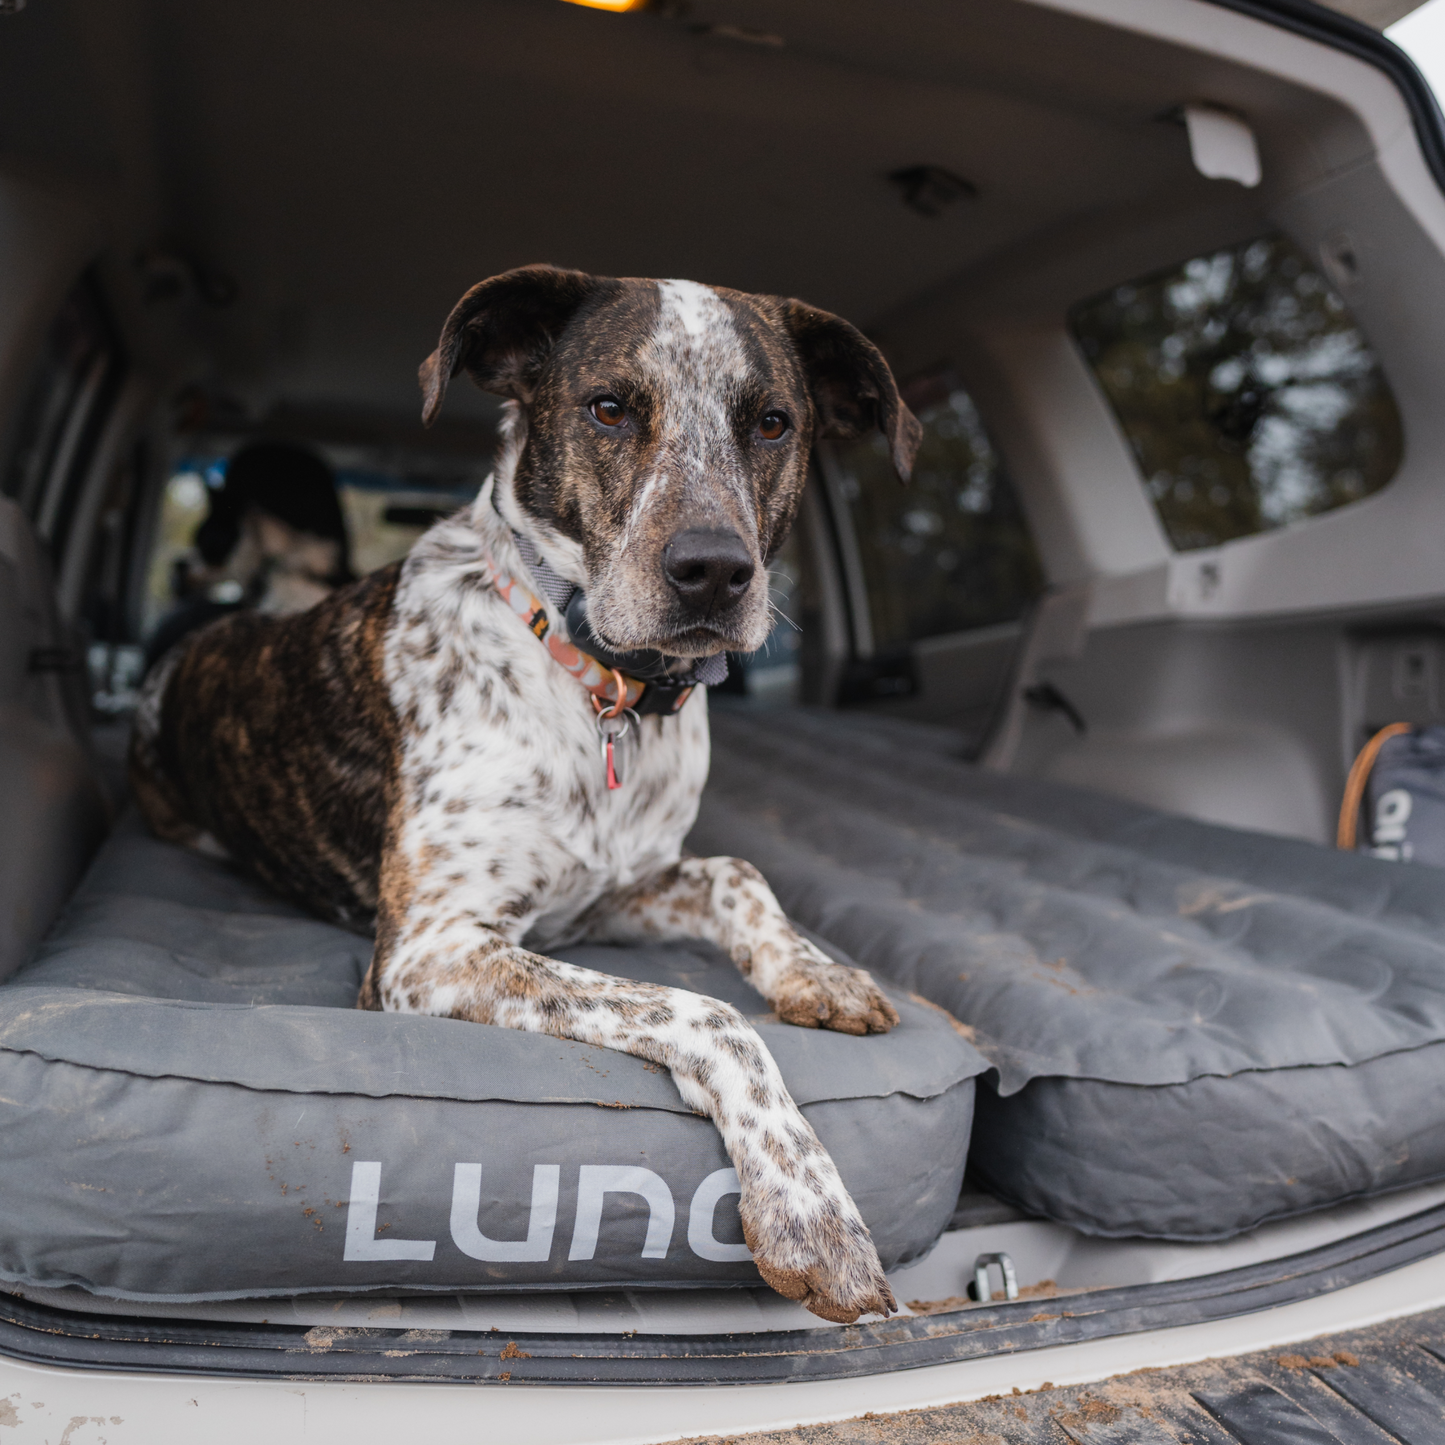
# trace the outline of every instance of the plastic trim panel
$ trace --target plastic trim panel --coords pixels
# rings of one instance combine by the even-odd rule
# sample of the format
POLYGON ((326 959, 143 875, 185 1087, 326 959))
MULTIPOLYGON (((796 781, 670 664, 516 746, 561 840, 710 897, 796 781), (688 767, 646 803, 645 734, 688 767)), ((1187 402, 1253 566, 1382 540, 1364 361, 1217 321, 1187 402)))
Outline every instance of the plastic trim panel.
POLYGON ((1385 73, 1405 99, 1424 158, 1438 186, 1445 192, 1445 116, 1431 87, 1407 53, 1380 32, 1359 21, 1308 0, 1206 0, 1210 4, 1255 18, 1353 55, 1385 73))

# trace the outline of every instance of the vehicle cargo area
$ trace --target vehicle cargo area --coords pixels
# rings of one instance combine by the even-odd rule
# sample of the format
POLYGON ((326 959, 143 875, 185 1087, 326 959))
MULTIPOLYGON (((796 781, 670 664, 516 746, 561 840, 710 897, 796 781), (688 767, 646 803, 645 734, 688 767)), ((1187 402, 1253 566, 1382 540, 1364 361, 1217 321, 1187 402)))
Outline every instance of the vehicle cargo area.
POLYGON ((1356 1329, 1445 1302, 1445 851, 1354 763, 1364 747, 1445 798, 1445 407, 1445 139, 1425 82, 1372 31, 1313 6, 1059 0, 660 3, 623 14, 555 0, 435 0, 413 7, 36 0, 0 12, 0 1356, 83 1371, 553 1385, 809 1385, 993 1360, 1007 1376, 1029 1352, 1197 1330, 1258 1312, 1285 1323, 1149 1397, 1121 1384, 916 1420, 919 1438, 1293 1440, 1290 1409, 1355 1413, 1415 1445, 1445 1390, 1438 1315, 1363 1337, 1356 1329), (431 528, 483 501, 505 424, 501 402, 456 376, 441 420, 423 428, 417 375, 457 297, 482 279, 537 261, 604 276, 678 278, 812 303, 848 319, 881 349, 923 434, 911 480, 899 485, 883 435, 817 441, 793 531, 768 561, 772 631, 705 692, 712 770, 687 849, 756 864, 801 932, 831 958, 868 968, 900 1017, 892 1032, 861 1036, 788 1025, 709 943, 570 944, 564 962, 720 998, 753 1024, 858 1204, 899 1305, 897 1317, 834 1325, 769 1289, 752 1261, 723 1143, 655 1063, 551 1035, 357 1007, 373 938, 282 900, 223 854, 156 838, 137 810, 126 759, 144 680, 188 629, 252 607, 290 613, 403 557, 431 528), (212 543, 249 448, 273 447, 322 480, 309 540, 332 548, 305 577, 212 543))

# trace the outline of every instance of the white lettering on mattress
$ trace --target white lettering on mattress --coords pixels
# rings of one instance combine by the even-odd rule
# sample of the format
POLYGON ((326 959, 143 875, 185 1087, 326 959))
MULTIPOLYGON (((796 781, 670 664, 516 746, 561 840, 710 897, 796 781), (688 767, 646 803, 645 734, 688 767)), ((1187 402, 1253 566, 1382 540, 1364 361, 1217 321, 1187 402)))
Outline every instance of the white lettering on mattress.
POLYGON ((653 1171, 635 1166, 610 1166, 584 1165, 580 1167, 576 1215, 569 1260, 591 1260, 595 1255, 605 1195, 609 1193, 630 1193, 640 1195, 649 1205, 649 1222, 641 1258, 666 1259, 673 1229, 675 1213, 673 1197, 667 1183, 653 1171))
POLYGON ((348 1205, 344 1261, 392 1261, 399 1260, 432 1261, 437 1241, 377 1237, 377 1215, 380 1198, 381 1163, 377 1161, 355 1161, 353 1167, 348 1205))
POLYGON ((481 1163, 457 1163, 455 1167, 450 1226, 453 1241, 461 1252, 474 1259, 498 1262, 541 1262, 549 1259, 553 1240, 559 1191, 560 1165, 534 1165, 531 1203, 527 1235, 523 1240, 495 1240, 482 1233, 478 1225, 481 1190, 482 1167, 481 1163))
POLYGON ((727 1194, 740 1194, 741 1188, 736 1170, 730 1167, 718 1170, 704 1178, 695 1193, 690 1206, 687 1236, 690 1249, 700 1258, 714 1262, 743 1262, 752 1260, 751 1252, 745 1244, 729 1244, 718 1242, 712 1230, 717 1203, 727 1194))
MULTIPOLYGON (((460 1162, 454 1165, 449 1234, 458 1251, 470 1258, 495 1263, 542 1263, 550 1259, 555 1238, 559 1204, 561 1165, 534 1164, 526 1238, 497 1240, 481 1230, 482 1163, 460 1162)), ((625 1193, 641 1197, 648 1205, 648 1222, 641 1258, 667 1259, 674 1230, 676 1205, 669 1185, 658 1173, 638 1166, 581 1165, 578 1174, 577 1202, 569 1261, 595 1259, 607 1194, 625 1193)), ((434 1261, 437 1241, 391 1237, 385 1224, 378 1233, 382 1164, 378 1161, 355 1161, 352 1168, 343 1257, 347 1262, 434 1261)), ((747 1263, 752 1257, 746 1244, 720 1242, 714 1231, 717 1207, 725 1196, 741 1194, 737 1171, 729 1166, 706 1175, 693 1193, 688 1213, 687 1244, 695 1257, 714 1263, 747 1263)))

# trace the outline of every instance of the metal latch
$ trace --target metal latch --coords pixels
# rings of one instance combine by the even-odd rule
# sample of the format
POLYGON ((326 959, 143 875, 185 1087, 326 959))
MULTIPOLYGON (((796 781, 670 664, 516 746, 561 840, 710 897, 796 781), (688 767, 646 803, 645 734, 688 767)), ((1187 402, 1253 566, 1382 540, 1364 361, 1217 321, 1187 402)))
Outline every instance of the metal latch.
POLYGON ((1000 1272, 1005 1300, 1016 1300, 1019 1293, 1016 1270, 1010 1255, 1005 1252, 981 1253, 974 1263, 973 1282, 970 1292, 977 1301, 986 1303, 993 1299, 990 1283, 989 1266, 996 1265, 1000 1272))

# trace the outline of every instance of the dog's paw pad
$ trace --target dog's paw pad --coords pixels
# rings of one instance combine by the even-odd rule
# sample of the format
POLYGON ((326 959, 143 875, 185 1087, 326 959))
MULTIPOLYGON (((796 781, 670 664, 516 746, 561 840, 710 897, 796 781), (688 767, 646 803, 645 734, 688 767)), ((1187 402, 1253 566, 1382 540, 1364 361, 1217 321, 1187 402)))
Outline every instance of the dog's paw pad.
POLYGON ((848 1241, 846 1246, 815 1262, 786 1266, 771 1262, 765 1252, 755 1251, 755 1263, 765 1281, 778 1293, 797 1302, 816 1316, 834 1323, 851 1324, 867 1313, 887 1317, 898 1308, 870 1239, 865 1235, 848 1241))
POLYGON ((866 971, 825 960, 818 962, 810 961, 787 972, 779 982, 773 1002, 777 1015, 785 1022, 805 1027, 816 1027, 857 1035, 887 1032, 899 1022, 898 1013, 866 971))

